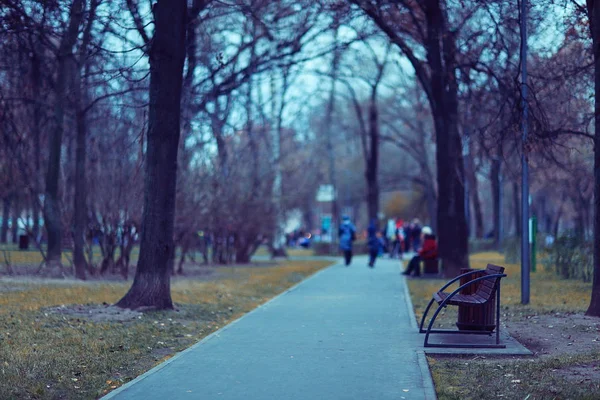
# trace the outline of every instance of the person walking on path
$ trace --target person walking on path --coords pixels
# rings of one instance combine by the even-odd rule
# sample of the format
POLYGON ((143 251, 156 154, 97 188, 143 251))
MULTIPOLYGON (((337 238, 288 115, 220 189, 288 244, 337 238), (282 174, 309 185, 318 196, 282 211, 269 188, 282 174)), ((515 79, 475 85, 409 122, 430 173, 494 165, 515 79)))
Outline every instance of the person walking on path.
POLYGON ((383 239, 378 231, 377 227, 377 223, 375 219, 372 219, 368 227, 367 233, 368 235, 369 262, 368 265, 371 268, 373 268, 378 255, 382 249, 383 245, 383 239))
POLYGON ((344 255, 345 263, 346 267, 350 265, 352 258, 352 253, 353 243, 356 238, 356 229, 350 221, 349 216, 342 216, 342 223, 338 230, 340 242, 339 246, 344 255))
POLYGON ((408 265, 406 270, 401 274, 406 275, 411 275, 413 271, 415 276, 420 276, 420 261, 430 259, 437 259, 438 255, 438 251, 436 239, 435 235, 433 235, 431 228, 427 226, 422 228, 422 233, 424 237, 423 245, 416 255, 411 259, 408 265))

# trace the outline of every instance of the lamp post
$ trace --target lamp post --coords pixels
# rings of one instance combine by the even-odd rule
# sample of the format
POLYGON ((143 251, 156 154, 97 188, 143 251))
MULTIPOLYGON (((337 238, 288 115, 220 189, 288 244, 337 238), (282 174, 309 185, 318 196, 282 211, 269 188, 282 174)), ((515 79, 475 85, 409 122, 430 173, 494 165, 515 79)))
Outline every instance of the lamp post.
POLYGON ((527 154, 528 116, 527 91, 527 0, 521 0, 521 19, 520 23, 521 41, 520 57, 521 61, 521 89, 522 123, 521 161, 522 169, 521 202, 522 211, 521 216, 522 229, 521 238, 521 304, 529 304, 530 298, 530 267, 529 244, 529 208, 528 159, 527 154))

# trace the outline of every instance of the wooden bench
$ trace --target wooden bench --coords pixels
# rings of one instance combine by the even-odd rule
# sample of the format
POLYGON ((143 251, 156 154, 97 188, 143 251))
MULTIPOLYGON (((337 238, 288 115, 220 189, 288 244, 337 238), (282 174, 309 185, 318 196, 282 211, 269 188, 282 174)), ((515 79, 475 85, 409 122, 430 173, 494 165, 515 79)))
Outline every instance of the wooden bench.
POLYGON ((506 347, 499 342, 500 323, 499 319, 500 315, 500 284, 501 278, 506 277, 504 273, 504 267, 488 264, 485 270, 475 270, 462 274, 446 283, 441 289, 434 293, 422 317, 419 328, 419 333, 425 333, 424 347, 449 347, 472 348, 502 348, 506 347), (466 343, 452 344, 429 343, 429 337, 431 333, 442 334, 486 334, 491 335, 491 331, 483 329, 473 330, 449 330, 433 329, 433 325, 441 310, 450 305, 469 307, 484 307, 495 298, 496 307, 495 311, 496 322, 495 326, 496 336, 495 344, 466 343), (461 285, 455 290, 451 292, 444 292, 444 290, 454 283, 462 279, 468 278, 474 274, 484 274, 461 285), (424 324, 428 313, 434 302, 438 303, 438 307, 431 319, 428 325, 427 329, 423 329, 424 324), (473 293, 467 294, 460 293, 466 288, 472 288, 472 284, 477 288, 473 293))

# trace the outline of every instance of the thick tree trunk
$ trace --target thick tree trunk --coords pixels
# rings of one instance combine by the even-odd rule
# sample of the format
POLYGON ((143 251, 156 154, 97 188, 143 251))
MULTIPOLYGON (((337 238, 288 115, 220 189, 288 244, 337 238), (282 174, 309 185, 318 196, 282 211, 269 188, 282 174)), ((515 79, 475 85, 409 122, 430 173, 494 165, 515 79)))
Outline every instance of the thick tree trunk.
POLYGON ((521 207, 519 193, 519 188, 518 184, 515 180, 512 185, 513 203, 513 215, 515 227, 515 236, 520 238, 521 234, 521 218, 520 213, 521 207))
POLYGON ((483 238, 484 234, 483 215, 480 198, 479 197, 477 177, 474 170, 471 175, 471 196, 473 204, 474 211, 475 217, 475 238, 483 238))
POLYGON ((75 184, 74 203, 74 241, 73 260, 76 278, 85 280, 87 265, 84 253, 85 239, 85 232, 87 224, 87 195, 85 171, 86 155, 86 131, 85 114, 80 109, 76 116, 77 135, 76 140, 75 184))
POLYGON ((458 127, 458 105, 457 94, 458 90, 454 68, 455 62, 455 41, 454 34, 446 31, 446 20, 439 0, 426 0, 428 34, 426 46, 428 63, 431 69, 431 92, 429 97, 436 131, 436 150, 438 193, 438 205, 437 220, 439 236, 439 255, 442 260, 444 277, 453 277, 459 275, 460 269, 469 267, 468 250, 468 231, 464 205, 464 170, 461 139, 458 127))
POLYGON ((3 199, 3 207, 2 224, 0 230, 0 243, 7 243, 9 227, 10 210, 11 206, 11 199, 9 195, 3 199))
POLYGON ((500 241, 501 209, 500 186, 501 185, 500 178, 500 173, 501 163, 499 158, 497 158, 492 160, 492 163, 490 173, 490 178, 492 195, 493 213, 493 232, 494 238, 495 248, 499 249, 500 245, 500 241))
MULTIPOLYGON (((335 101, 336 85, 340 59, 342 53, 336 49, 333 53, 333 58, 331 66, 331 83, 325 117, 325 129, 326 133, 325 144, 327 152, 328 166, 327 170, 329 182, 332 187, 334 197, 333 197, 331 210, 332 210, 330 230, 331 238, 331 242, 330 253, 335 254, 336 248, 336 244, 338 240, 337 230, 340 222, 339 207, 339 203, 337 195, 337 182, 336 175, 335 155, 333 143, 333 116, 335 112, 335 101)), ((335 29, 334 34, 334 40, 337 41, 339 30, 338 20, 334 20, 335 29)))
MULTIPOLYGON (((287 257, 287 253, 285 247, 285 240, 283 202, 282 172, 281 157, 281 144, 282 122, 283 113, 285 105, 285 97, 288 87, 288 71, 283 70, 283 75, 282 92, 279 107, 275 107, 275 100, 273 100, 273 111, 272 109, 273 126, 271 129, 271 149, 272 165, 274 176, 272 190, 272 198, 275 221, 273 229, 272 248, 272 256, 282 256, 287 257)), ((274 80, 275 75, 273 73, 271 81, 271 90, 273 99, 276 98, 274 80)))
POLYGON ((593 249, 594 269, 591 300, 585 315, 600 317, 600 127, 600 22, 600 0, 588 0, 587 2, 593 45, 595 89, 595 125, 594 148, 594 240, 593 249))
POLYGON ((56 93, 54 111, 54 129, 51 130, 49 140, 49 154, 44 201, 44 221, 48 238, 47 261, 49 265, 56 264, 60 265, 61 257, 62 222, 58 191, 59 187, 60 166, 62 139, 64 128, 63 124, 67 90, 68 60, 72 55, 72 50, 76 41, 85 6, 85 0, 74 0, 72 4, 71 9, 68 28, 61 40, 58 53, 58 63, 55 83, 56 93))
POLYGON ((468 235, 464 204, 463 163, 456 114, 452 115, 456 109, 448 115, 435 116, 437 145, 436 151, 438 184, 439 191, 437 220, 439 236, 439 252, 443 265, 443 272, 445 277, 453 277, 459 275, 461 268, 468 268, 469 264, 468 255, 468 235))
POLYGON ((11 236, 13 244, 19 243, 18 242, 18 238, 19 228, 18 230, 19 225, 19 221, 21 210, 19 202, 19 199, 17 198, 12 209, 11 228, 11 236))
POLYGON ((158 0, 153 9, 155 24, 155 31, 150 50, 149 128, 145 172, 145 186, 144 207, 139 259, 133 284, 129 291, 116 305, 123 308, 135 309, 139 308, 172 309, 173 305, 170 292, 170 274, 173 269, 175 248, 173 239, 174 225, 178 145, 180 132, 180 107, 185 49, 187 0, 158 0))
POLYGON ((379 205, 379 197, 380 197, 378 181, 379 147, 379 138, 380 140, 378 113, 376 98, 377 94, 377 83, 372 89, 369 111, 369 139, 370 143, 369 147, 370 151, 367 161, 365 176, 367 185, 367 200, 369 221, 374 219, 378 221, 379 205))
POLYGON ((87 264, 84 252, 87 221, 87 198, 86 175, 86 142, 87 130, 85 105, 87 104, 87 76, 89 71, 86 60, 89 45, 91 38, 92 27, 95 19, 97 6, 101 0, 91 0, 87 24, 85 28, 79 53, 74 91, 77 105, 76 116, 76 140, 74 182, 74 211, 73 224, 74 240, 73 259, 76 278, 84 280, 86 276, 87 264))
MULTIPOLYGON (((41 171, 41 105, 36 101, 33 105, 33 126, 32 131, 34 143, 34 156, 35 172, 41 171)), ((31 202, 33 213, 33 221, 32 232, 34 241, 38 241, 40 230, 40 214, 41 208, 40 206, 39 195, 42 191, 39 173, 36 173, 34 177, 31 202)), ((35 51, 32 57, 32 77, 31 75, 33 95, 39 95, 41 88, 41 74, 40 61, 35 51)))

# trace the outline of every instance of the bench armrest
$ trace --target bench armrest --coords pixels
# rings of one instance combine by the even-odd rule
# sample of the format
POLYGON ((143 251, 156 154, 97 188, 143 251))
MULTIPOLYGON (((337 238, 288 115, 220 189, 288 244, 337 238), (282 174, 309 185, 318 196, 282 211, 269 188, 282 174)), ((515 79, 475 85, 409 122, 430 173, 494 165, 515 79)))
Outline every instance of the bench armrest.
POLYGON ((489 274, 491 275, 487 275, 480 277, 479 277, 464 284, 460 286, 455 290, 448 295, 440 304, 440 307, 444 306, 448 301, 449 300, 461 291, 462 289, 480 281, 487 279, 498 278, 502 278, 508 276, 505 274, 489 274))

